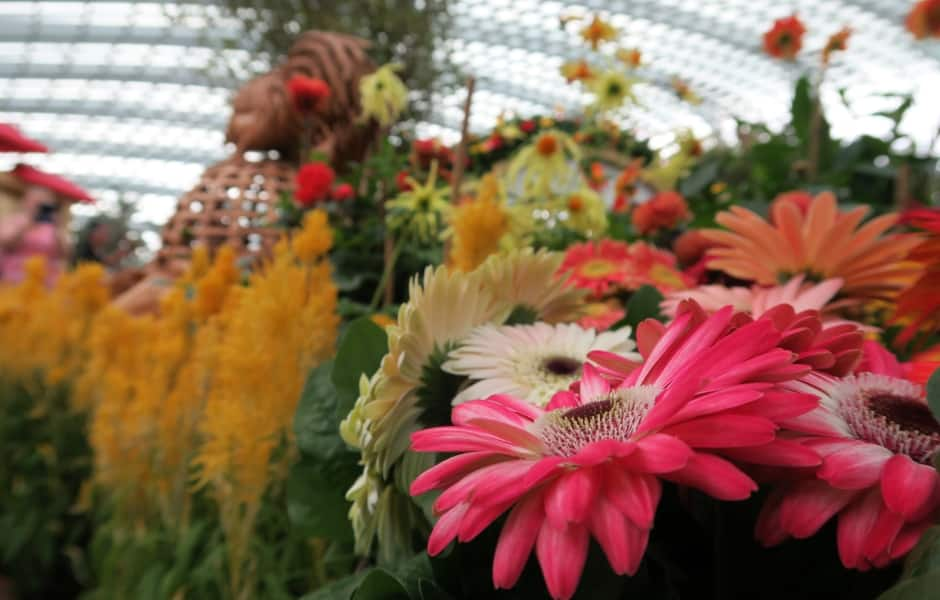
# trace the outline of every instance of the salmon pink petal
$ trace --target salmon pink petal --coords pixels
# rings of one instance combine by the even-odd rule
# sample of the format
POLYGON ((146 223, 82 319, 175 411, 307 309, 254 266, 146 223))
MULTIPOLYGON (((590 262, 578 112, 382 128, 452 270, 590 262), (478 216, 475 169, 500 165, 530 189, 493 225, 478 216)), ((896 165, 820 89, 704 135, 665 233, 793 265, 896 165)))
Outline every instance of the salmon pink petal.
POLYGON ((764 465, 794 467, 811 467, 818 466, 822 461, 818 453, 811 448, 789 440, 777 439, 767 444, 744 448, 731 448, 722 450, 723 455, 736 461, 764 465))
POLYGON ((740 500, 748 498, 752 492, 758 489, 756 483, 748 477, 731 463, 718 457, 701 453, 695 453, 689 459, 685 467, 676 472, 668 473, 664 477, 677 483, 699 489, 713 497, 722 500, 740 500))
POLYGON ((657 433, 642 438, 636 444, 636 449, 629 456, 619 459, 619 464, 630 470, 648 473, 663 473, 677 470, 685 466, 693 452, 689 446, 682 441, 672 436, 657 433))
POLYGON ((875 524, 882 504, 878 489, 874 489, 855 501, 845 510, 840 514, 837 531, 837 540, 840 559, 846 568, 859 568, 864 567, 864 550, 866 542, 875 524))
POLYGON ((499 461, 505 460, 505 457, 488 452, 472 452, 451 457, 432 467, 417 477, 412 483, 409 491, 412 496, 420 495, 432 490, 449 486, 480 467, 499 461))
POLYGON ((814 480, 797 483, 788 492, 781 504, 780 511, 780 519, 785 530, 796 538, 806 538, 816 533, 827 521, 841 510, 856 496, 856 492, 834 488, 823 481, 814 480))
POLYGON ((716 448, 760 445, 771 442, 775 438, 776 425, 771 421, 762 417, 742 416, 734 414, 720 414, 692 420, 665 428, 662 433, 674 436, 694 448, 716 448))
POLYGON ((585 564, 589 542, 589 534, 586 525, 570 524, 562 528, 555 528, 550 521, 544 521, 536 542, 536 552, 547 587, 552 598, 559 600, 569 600, 576 590, 585 564))
POLYGON ((562 528, 567 522, 582 523, 587 521, 591 508, 599 493, 599 471, 580 468, 569 472, 556 479, 548 488, 545 495, 545 513, 555 527, 562 528))
POLYGON ((938 482, 937 471, 930 467, 916 463, 905 455, 895 455, 885 463, 881 481, 881 492, 887 507, 892 511, 899 514, 907 521, 915 521, 924 518, 931 509, 936 507, 937 501, 931 502, 935 497, 938 482))
POLYGON ((831 485, 838 488, 850 490, 857 490, 866 488, 876 484, 879 480, 886 463, 892 456, 891 452, 883 447, 861 442, 844 445, 841 449, 825 456, 823 464, 817 472, 817 476, 831 485))
POLYGON ((539 492, 528 496, 513 508, 500 534, 493 560, 493 582, 496 589, 509 589, 515 585, 534 546, 544 519, 543 498, 539 492))
POLYGON ((622 469, 614 464, 606 469, 604 482, 605 486, 605 495, 608 501, 637 526, 644 529, 651 529, 661 492, 661 485, 659 479, 653 476, 630 472, 622 469))
POLYGON ((639 528, 631 523, 613 506, 601 499, 591 516, 590 527, 592 533, 604 551, 611 566, 616 573, 620 575, 628 574, 633 575, 636 571, 645 552, 648 536, 648 530, 639 528))
POLYGON ((454 540, 456 536, 462 519, 468 507, 468 503, 464 503, 458 505, 442 514, 433 528, 428 541, 428 552, 431 556, 435 556, 445 549, 450 542, 454 540))

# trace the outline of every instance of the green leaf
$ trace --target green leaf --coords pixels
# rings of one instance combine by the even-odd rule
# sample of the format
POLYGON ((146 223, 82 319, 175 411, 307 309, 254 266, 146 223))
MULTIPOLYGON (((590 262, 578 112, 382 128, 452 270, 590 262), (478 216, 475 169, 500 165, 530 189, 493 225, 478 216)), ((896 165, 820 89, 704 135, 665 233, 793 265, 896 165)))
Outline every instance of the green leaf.
POLYGON ((804 76, 797 81, 791 107, 791 123, 797 136, 800 140, 801 144, 804 148, 808 148, 810 133, 813 108, 813 99, 811 93, 811 86, 808 78, 804 76))
POLYGON ((425 579, 419 580, 419 588, 421 600, 453 600, 453 597, 444 591, 436 584, 432 581, 425 579))
POLYGON ((918 577, 940 569, 940 526, 934 526, 924 532, 918 543, 910 553, 905 561, 905 567, 902 576, 902 580, 918 577))
POLYGON ((936 420, 940 421, 940 368, 934 370, 927 383, 926 388, 928 404, 933 415, 936 420))
POLYGON ((369 573, 352 596, 352 600, 409 600, 410 597, 406 590, 396 578, 383 569, 375 569, 369 573))
POLYGON ((621 321, 614 325, 613 329, 629 326, 634 328, 641 322, 646 319, 651 318, 662 320, 662 315, 660 311, 660 303, 664 297, 655 287, 648 285, 644 285, 634 292, 631 296, 626 305, 626 315, 621 321))
POLYGON ((371 574, 372 570, 363 570, 331 583, 330 584, 302 597, 301 600, 349 600, 364 579, 371 574))
POLYGON ((877 600, 936 600, 940 595, 940 571, 935 570, 925 575, 906 580, 901 582, 880 596, 877 600))
POLYGON ((717 179, 721 165, 721 161, 713 159, 700 163, 689 176, 682 180, 679 185, 679 191, 684 197, 688 198, 696 195, 702 192, 706 187, 717 179))
POLYGON ((287 500, 288 516, 291 522, 295 526, 305 535, 328 538, 332 540, 344 542, 352 540, 352 530, 347 516, 348 504, 345 498, 345 493, 357 476, 357 462, 351 455, 350 457, 326 463, 303 459, 292 467, 287 484, 287 500))
POLYGON ((336 409, 338 414, 345 416, 351 410, 359 392, 359 380, 361 375, 371 376, 378 368, 381 360, 388 350, 387 337, 384 330, 366 317, 360 317, 348 326, 339 344, 332 373, 332 381, 336 390, 337 404, 336 409))
POLYGON ((294 428, 298 446, 302 453, 319 461, 328 462, 351 452, 338 434, 340 420, 337 414, 337 394, 331 379, 334 364, 329 360, 311 371, 304 386, 294 419, 294 428))

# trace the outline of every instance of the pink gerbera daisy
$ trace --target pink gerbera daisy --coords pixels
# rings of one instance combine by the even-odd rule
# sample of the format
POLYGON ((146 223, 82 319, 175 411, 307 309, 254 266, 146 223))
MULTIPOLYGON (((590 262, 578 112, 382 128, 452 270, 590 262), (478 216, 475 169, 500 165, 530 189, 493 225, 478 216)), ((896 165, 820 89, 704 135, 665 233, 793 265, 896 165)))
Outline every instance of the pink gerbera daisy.
POLYGON ((789 537, 804 538, 813 535, 831 518, 837 518, 837 544, 841 561, 846 567, 865 570, 871 567, 881 567, 909 552, 925 529, 935 522, 940 506, 940 478, 929 462, 940 447, 940 426, 930 413, 921 387, 905 380, 874 373, 862 373, 837 380, 815 375, 795 387, 801 391, 815 391, 822 401, 817 409, 792 421, 788 426, 813 433, 802 439, 803 445, 816 451, 824 458, 813 478, 786 484, 773 492, 763 510, 757 528, 758 538, 767 545, 779 543, 789 537))
POLYGON ((784 336, 770 319, 754 321, 735 317, 730 307, 709 317, 691 304, 648 350, 646 362, 614 385, 590 365, 585 365, 582 380, 569 390, 558 392, 544 410, 504 394, 467 402, 452 409, 453 426, 432 428, 412 434, 413 449, 423 452, 457 453, 419 476, 410 488, 413 495, 443 488, 433 507, 439 518, 429 539, 428 552, 437 555, 453 540, 470 541, 504 513, 510 513, 498 540, 493 565, 493 580, 496 588, 513 588, 534 548, 550 594, 555 598, 571 598, 577 588, 592 536, 601 545, 614 572, 633 575, 643 558, 661 491, 661 478, 693 487, 722 500, 739 500, 748 497, 757 485, 728 459, 757 464, 813 468, 820 461, 814 451, 776 436, 778 420, 796 418, 817 406, 813 395, 783 390, 779 383, 805 374, 810 367, 794 364, 794 354, 778 347, 784 336))

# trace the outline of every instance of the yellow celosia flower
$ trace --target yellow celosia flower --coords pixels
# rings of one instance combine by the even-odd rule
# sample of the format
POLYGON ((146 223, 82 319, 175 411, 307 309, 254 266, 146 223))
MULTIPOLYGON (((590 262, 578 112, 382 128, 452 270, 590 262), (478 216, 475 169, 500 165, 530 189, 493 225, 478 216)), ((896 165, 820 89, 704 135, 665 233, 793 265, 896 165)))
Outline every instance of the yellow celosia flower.
POLYGON ((386 204, 388 211, 387 222, 392 229, 413 236, 416 240, 426 242, 437 238, 441 228, 452 207, 449 200, 450 187, 437 187, 437 161, 433 161, 427 181, 423 185, 410 177, 406 180, 412 189, 403 192, 386 204))
POLYGON ((615 70, 609 70, 602 73, 592 80, 590 88, 595 97, 591 105, 591 109, 598 112, 604 112, 621 108, 627 100, 634 102, 638 101, 632 89, 637 80, 626 76, 615 70))
POLYGON ((332 230, 329 226, 328 217, 325 211, 318 209, 307 213, 304 219, 303 228, 295 234, 292 240, 292 251, 302 262, 309 263, 321 258, 332 246, 333 239, 332 230))
POLYGON ((602 42, 609 41, 616 39, 618 33, 616 29, 597 15, 595 15, 590 23, 581 30, 581 35, 583 39, 591 45, 592 49, 596 50, 602 42))
POLYGON ((471 271, 481 264, 489 255, 499 251, 504 236, 510 231, 510 217, 501 198, 500 184, 495 175, 490 174, 484 177, 477 196, 474 200, 462 204, 453 211, 450 228, 447 233, 453 236, 450 257, 452 265, 460 271, 471 271))
POLYGON ((403 68, 399 64, 386 64, 372 73, 361 78, 359 85, 363 118, 374 118, 381 126, 386 127, 396 121, 408 103, 408 89, 396 74, 403 68))

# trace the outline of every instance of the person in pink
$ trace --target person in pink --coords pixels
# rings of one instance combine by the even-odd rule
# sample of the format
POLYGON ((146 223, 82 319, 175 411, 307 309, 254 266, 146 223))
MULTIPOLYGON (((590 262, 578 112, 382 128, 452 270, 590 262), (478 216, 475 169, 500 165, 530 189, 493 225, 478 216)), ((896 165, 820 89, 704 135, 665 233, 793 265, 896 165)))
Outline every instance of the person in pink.
POLYGON ((52 285, 65 266, 67 254, 67 245, 61 234, 59 223, 61 208, 54 191, 45 187, 34 185, 27 188, 22 198, 19 210, 0 221, 0 282, 7 284, 19 283, 25 276, 25 262, 34 255, 45 258, 47 275, 46 285, 52 285))

